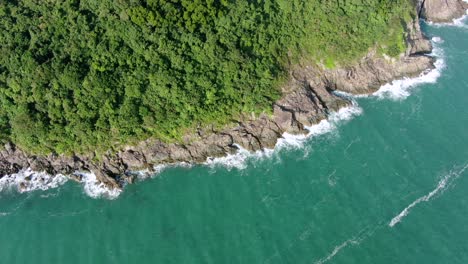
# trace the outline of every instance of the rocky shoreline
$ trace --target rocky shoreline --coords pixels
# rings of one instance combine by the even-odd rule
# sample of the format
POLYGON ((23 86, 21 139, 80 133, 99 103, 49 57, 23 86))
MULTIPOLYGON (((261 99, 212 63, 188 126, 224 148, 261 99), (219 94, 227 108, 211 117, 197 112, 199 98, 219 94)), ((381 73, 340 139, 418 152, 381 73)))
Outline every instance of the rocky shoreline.
MULTIPOLYGON (((237 152, 240 146, 250 151, 255 151, 274 147, 283 133, 306 134, 305 127, 315 124, 328 117, 330 113, 351 104, 347 99, 337 96, 333 91, 341 91, 354 94, 368 94, 374 92, 381 86, 396 79, 416 76, 425 71, 434 67, 434 59, 428 55, 432 49, 431 44, 420 30, 419 21, 415 20, 407 26, 407 51, 398 58, 379 57, 374 50, 354 65, 337 69, 319 69, 310 65, 297 65, 290 70, 290 81, 283 88, 283 97, 273 105, 273 115, 263 114, 259 116, 245 115, 238 120, 233 121, 233 125, 221 130, 210 128, 200 128, 197 133, 184 137, 183 143, 169 144, 156 140, 146 140, 135 146, 128 146, 115 153, 110 152, 98 158, 94 154, 66 156, 59 155, 39 156, 30 155, 8 142, 0 152, 0 178, 28 168, 33 171, 44 172, 50 175, 64 175, 76 181, 83 181, 82 174, 76 172, 93 172, 96 176, 97 182, 111 189, 121 188, 125 183, 132 183, 135 177, 131 172, 145 170, 150 174, 156 165, 184 162, 193 163, 203 163, 209 158, 220 157, 237 152)), ((427 0, 419 2, 418 13, 427 20, 437 22, 446 22, 465 14, 468 5, 460 0, 427 0)), ((22 185, 27 186, 28 176, 22 185)))
POLYGON ((468 8, 468 2, 461 0, 420 0, 418 6, 418 13, 420 17, 425 19, 428 21, 436 23, 448 23, 453 22, 453 19, 459 18, 465 15, 468 8))

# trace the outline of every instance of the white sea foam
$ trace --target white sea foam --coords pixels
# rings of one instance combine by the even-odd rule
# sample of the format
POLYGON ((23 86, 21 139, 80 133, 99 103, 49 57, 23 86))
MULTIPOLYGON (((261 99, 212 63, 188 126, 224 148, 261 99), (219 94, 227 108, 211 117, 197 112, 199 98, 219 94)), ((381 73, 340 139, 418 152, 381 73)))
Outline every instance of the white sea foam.
POLYGON ((162 164, 154 165, 152 169, 148 169, 137 171, 133 171, 129 172, 132 176, 136 176, 138 180, 144 180, 148 178, 153 178, 157 176, 167 169, 169 168, 180 167, 190 168, 193 164, 186 162, 177 162, 179 163, 162 164))
POLYGON ((103 183, 97 180, 96 175, 91 172, 75 172, 75 174, 81 177, 81 181, 84 190, 87 195, 93 198, 101 198, 114 199, 118 197, 122 191, 121 189, 112 189, 107 186, 103 183))
POLYGON ((444 43, 444 40, 441 38, 437 36, 434 37, 433 36, 431 40, 435 43, 444 43))
MULTIPOLYGON (((442 23, 426 22, 430 25, 436 27, 443 27, 452 26, 464 28, 468 28, 468 25, 465 23, 468 17, 468 9, 466 12, 466 15, 461 16, 463 17, 453 19, 451 23, 442 23)), ((468 3, 467 1, 464 2, 466 2, 468 3)))
POLYGON ((440 42, 442 39, 438 37, 438 42, 434 41, 434 47, 431 56, 435 56, 436 60, 434 64, 435 68, 431 70, 423 72, 420 76, 413 78, 406 78, 394 81, 390 83, 383 85, 379 90, 371 95, 381 99, 386 99, 401 100, 407 98, 410 94, 410 90, 415 87, 421 84, 428 83, 435 83, 440 76, 442 71, 445 67, 445 61, 443 57, 443 50, 435 44, 440 42))
MULTIPOLYGON (((44 172, 37 172, 28 168, 17 173, 9 175, 6 175, 0 179, 0 192, 8 190, 12 190, 22 193, 40 190, 46 190, 58 187, 66 183, 70 178, 61 174, 51 175, 44 172)), ((75 171, 74 175, 78 176, 83 187, 84 192, 89 196, 93 198, 99 198, 114 199, 118 197, 122 191, 121 189, 111 189, 103 183, 97 180, 96 175, 91 172, 75 171)), ((139 179, 144 179, 160 173, 165 169, 172 166, 192 166, 188 163, 182 162, 177 164, 161 165, 156 165, 151 171, 147 170, 132 172, 139 179)), ((41 195, 42 198, 46 198, 50 196, 55 196, 58 194, 48 194, 46 195, 41 195)))
POLYGON ((27 192, 38 190, 47 190, 52 188, 56 188, 64 184, 69 179, 65 176, 60 174, 56 175, 50 175, 44 172, 35 172, 28 168, 17 173, 9 175, 7 175, 0 179, 0 191, 11 189, 15 190, 22 193, 27 192))
MULTIPOLYGON (((56 188, 66 183, 70 179, 66 176, 61 174, 51 175, 44 172, 37 172, 28 168, 17 173, 9 175, 7 175, 0 179, 0 191, 11 190, 17 191, 21 193, 39 190, 45 191, 49 189, 56 188)), ((120 194, 121 190, 119 189, 110 189, 102 183, 97 180, 94 173, 76 172, 75 174, 81 177, 81 180, 85 193, 91 197, 95 198, 102 197, 112 199, 116 198, 120 194)))
MULTIPOLYGON (((245 169, 247 165, 247 160, 271 157, 274 152, 280 149, 287 148, 299 148, 303 147, 306 140, 312 137, 328 133, 336 128, 339 123, 349 120, 362 113, 362 109, 354 101, 352 106, 343 108, 338 111, 333 113, 326 119, 313 126, 304 128, 309 132, 304 135, 296 135, 284 133, 277 143, 274 149, 266 149, 258 151, 252 153, 239 146, 237 153, 218 158, 208 158, 204 164, 211 167, 219 165, 223 166, 229 169, 235 168, 240 169, 245 169)), ((69 179, 63 175, 51 175, 41 172, 37 172, 27 169, 15 174, 5 176, 0 179, 0 191, 13 188, 21 192, 27 192, 37 190, 45 190, 58 187, 66 182, 69 179)), ((397 80, 383 86, 376 92, 372 95, 380 98, 403 99, 409 96, 409 89, 417 85, 424 83, 434 83, 440 75, 442 70, 445 66, 442 50, 435 45, 432 56, 436 57, 435 69, 425 72, 418 77, 414 78, 406 78, 401 80, 397 80)), ((122 190, 118 189, 110 189, 102 183, 98 181, 93 173, 77 172, 76 174, 81 176, 85 193, 94 198, 103 197, 111 199, 118 197, 122 190)), ((144 179, 160 173, 169 167, 182 166, 192 166, 188 163, 178 163, 167 165, 156 165, 152 171, 147 170, 143 171, 135 172, 138 179, 144 179)), ((336 94, 351 99, 358 97, 364 97, 348 94, 337 90, 336 94)), ((432 37, 433 43, 443 43, 443 40, 439 37, 432 37)), ((465 17, 454 20, 455 26, 462 22, 465 17)))
POLYGON ((392 227, 399 223, 400 221, 410 213, 410 210, 418 204, 422 202, 427 202, 433 197, 437 194, 444 191, 450 184, 452 181, 461 176, 464 171, 468 168, 468 164, 466 164, 463 168, 457 171, 453 172, 450 173, 444 176, 438 183, 437 187, 427 194, 421 197, 420 197, 414 201, 390 221, 389 226, 392 227))
POLYGON ((247 166, 247 159, 259 159, 267 157, 270 157, 274 150, 270 149, 259 150, 255 152, 251 152, 245 149, 238 144, 234 144, 237 149, 237 152, 233 154, 229 154, 223 157, 213 158, 208 158, 204 164, 212 168, 218 166, 222 166, 228 169, 234 169, 232 168, 241 169, 245 169, 247 166))
POLYGON ((468 18, 468 10, 466 10, 466 14, 463 16, 459 18, 455 19, 453 19, 453 25, 457 27, 459 27, 468 28, 468 25, 465 23, 467 18, 468 18))
POLYGON ((257 159, 270 158, 277 150, 292 148, 301 148, 308 139, 312 137, 328 133, 334 130, 341 123, 349 120, 362 113, 362 109, 354 101, 351 106, 345 107, 336 112, 331 113, 328 118, 319 122, 320 123, 304 128, 309 132, 306 134, 299 134, 297 135, 288 133, 284 133, 281 138, 278 139, 274 149, 265 149, 254 152, 250 152, 237 144, 238 151, 234 154, 228 154, 227 156, 218 158, 208 158, 204 164, 211 167, 220 166, 230 169, 234 168, 241 169, 245 169, 247 166, 247 161, 251 159, 257 159))

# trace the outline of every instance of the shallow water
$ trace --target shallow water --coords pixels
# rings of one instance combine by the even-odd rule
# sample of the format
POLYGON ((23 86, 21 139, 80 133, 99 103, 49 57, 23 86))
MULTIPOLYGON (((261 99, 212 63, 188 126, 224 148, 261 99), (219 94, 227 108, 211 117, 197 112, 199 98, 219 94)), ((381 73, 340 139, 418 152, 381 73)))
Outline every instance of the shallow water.
POLYGON ((409 86, 395 84, 391 93, 380 92, 374 96, 357 98, 352 118, 343 113, 332 120, 310 129, 314 136, 307 139, 288 136, 277 150, 254 156, 244 154, 203 166, 166 168, 155 177, 127 187, 116 200, 95 199, 88 196, 81 185, 68 182, 56 188, 19 194, 7 188, 0 192, 0 263, 382 263, 468 263, 468 197, 465 191, 468 187, 468 28, 460 26, 430 26, 423 27, 441 48, 444 65, 436 82, 409 86), (221 162, 229 162, 230 166, 223 166, 221 162))

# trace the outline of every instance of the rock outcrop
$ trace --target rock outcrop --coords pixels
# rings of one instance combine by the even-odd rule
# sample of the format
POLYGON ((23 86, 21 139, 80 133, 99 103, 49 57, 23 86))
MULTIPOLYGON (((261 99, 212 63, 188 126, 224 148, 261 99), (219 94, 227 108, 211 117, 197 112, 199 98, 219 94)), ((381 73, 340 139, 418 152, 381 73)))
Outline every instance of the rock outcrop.
MULTIPOLYGON (((310 65, 297 65, 290 70, 290 82, 282 88, 284 96, 273 105, 272 115, 264 114, 259 116, 245 115, 234 121, 232 125, 223 129, 216 129, 212 127, 200 128, 197 133, 186 135, 180 143, 167 143, 152 139, 141 142, 135 146, 128 146, 115 153, 110 152, 98 158, 93 155, 52 155, 41 157, 27 154, 9 142, 0 153, 0 177, 17 172, 25 168, 55 174, 73 175, 77 171, 93 171, 99 181, 112 188, 118 188, 125 182, 133 182, 132 171, 147 169, 151 171, 155 165, 182 162, 196 163, 205 162, 208 158, 224 156, 236 152, 239 146, 251 151, 274 147, 277 141, 285 132, 297 134, 305 132, 305 127, 313 125, 326 118, 330 113, 350 104, 347 100, 335 95, 333 91, 338 90, 356 94, 369 93, 373 92, 385 83, 397 78, 416 75, 433 66, 433 59, 427 55, 431 50, 430 42, 421 34, 418 21, 408 24, 407 38, 408 50, 398 58, 386 58, 371 52, 364 58, 353 66, 336 69, 325 69, 310 65)), ((69 176, 78 181, 79 177, 69 176)))
POLYGON ((466 9, 468 8, 468 4, 462 0, 422 0, 420 3, 420 9, 419 13, 421 17, 429 21, 437 23, 441 23, 452 22, 454 18, 458 18, 466 14, 466 9))

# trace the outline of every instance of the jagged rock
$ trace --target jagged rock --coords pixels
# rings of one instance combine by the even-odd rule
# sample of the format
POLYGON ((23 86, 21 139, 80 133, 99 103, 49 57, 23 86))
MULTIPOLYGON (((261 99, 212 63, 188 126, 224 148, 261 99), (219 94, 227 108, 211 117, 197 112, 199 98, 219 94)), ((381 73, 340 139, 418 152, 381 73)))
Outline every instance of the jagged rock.
POLYGON ((136 177, 133 175, 124 175, 123 179, 124 179, 125 182, 129 184, 133 184, 135 181, 136 177))
POLYGON ((137 169, 140 168, 140 169, 146 167, 147 163, 145 158, 140 152, 133 150, 130 149, 128 150, 120 153, 120 157, 123 163, 129 168, 137 169))
POLYGON ((170 149, 164 144, 160 141, 147 140, 139 144, 138 148, 149 164, 157 164, 164 163, 170 161, 170 149))
POLYGON ((468 4, 460 0, 422 0, 421 5, 420 16, 430 21, 438 23, 445 22, 452 22, 453 19, 458 18, 466 14, 466 9, 468 8, 468 4))
POLYGON ((116 179, 116 175, 109 171, 104 170, 102 164, 101 166, 93 164, 90 164, 90 168, 89 169, 95 174, 97 181, 102 183, 108 187, 112 189, 117 189, 121 188, 120 183, 119 185, 116 179))
POLYGON ((410 23, 409 23, 407 27, 408 31, 406 41, 407 39, 408 46, 406 52, 406 56, 417 54, 427 54, 431 52, 432 51, 432 47, 431 43, 428 39, 424 37, 421 31, 419 23, 417 20, 414 20, 410 23))
MULTIPOLYGON (((409 22, 407 36, 408 48, 406 53, 395 59, 383 58, 373 52, 352 66, 334 69, 323 69, 309 65, 297 65, 290 69, 290 82, 282 88, 284 96, 274 104, 272 117, 265 114, 258 116, 243 116, 233 125, 216 132, 213 127, 199 128, 196 133, 186 135, 180 143, 165 143, 158 140, 148 139, 135 146, 128 146, 115 153, 108 153, 97 159, 94 154, 65 156, 52 154, 45 157, 32 156, 21 150, 11 143, 7 143, 0 152, 0 177, 18 172, 20 169, 30 167, 35 170, 44 170, 52 174, 69 174, 71 179, 81 181, 80 176, 73 176, 75 171, 93 171, 98 181, 111 188, 120 188, 124 182, 132 183, 135 177, 127 175, 133 170, 150 169, 157 164, 181 162, 205 162, 207 158, 222 156, 237 150, 236 144, 251 151, 274 147, 278 140, 284 132, 293 133, 305 133, 304 127, 313 125, 326 118, 329 113, 349 104, 347 100, 335 95, 332 91, 339 90, 351 93, 372 93, 383 84, 397 78, 416 75, 433 66, 433 58, 423 55, 431 51, 431 44, 422 34, 417 21, 409 22)), ((431 4, 423 4, 424 8, 431 10, 431 4)))
POLYGON ((297 133, 300 132, 303 128, 298 126, 298 124, 294 116, 294 112, 291 111, 281 107, 280 106, 275 104, 274 107, 273 111, 274 121, 279 127, 282 131, 293 131, 297 133))
POLYGON ((54 168, 51 167, 49 162, 46 158, 38 157, 33 157, 29 163, 30 170, 42 172, 44 171, 50 173, 54 171, 54 168))
POLYGON ((18 164, 12 164, 5 160, 0 160, 0 180, 3 176, 13 174, 18 172, 22 169, 21 168, 18 164))
POLYGON ((76 182, 80 183, 82 181, 82 177, 78 175, 74 174, 70 174, 69 176, 68 174, 68 178, 76 182))
POLYGON ((193 161, 192 156, 191 156, 189 151, 184 147, 186 146, 176 144, 172 145, 172 144, 168 146, 170 157, 171 162, 191 162, 193 161))
MULTIPOLYGON (((322 119, 326 118, 327 106, 323 104, 314 92, 308 85, 306 81, 303 85, 303 87, 285 96, 276 103, 275 113, 279 115, 275 120, 282 128, 286 132, 298 133, 303 132, 304 126, 310 126, 316 123, 322 119), (290 112, 290 116, 286 114, 290 112)), ((336 100, 341 100, 340 98, 336 98, 336 100)))
POLYGON ((364 58, 358 65, 353 67, 354 74, 351 76, 347 73, 351 70, 346 68, 327 71, 325 74, 327 80, 331 83, 330 88, 334 90, 338 90, 356 94, 367 94, 376 91, 380 86, 393 80, 405 77, 413 77, 419 75, 421 72, 434 67, 433 65, 434 59, 427 56, 415 54, 411 54, 408 56, 403 56, 395 61, 391 61, 385 58, 376 57, 376 54, 370 54, 369 57, 364 58))

